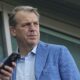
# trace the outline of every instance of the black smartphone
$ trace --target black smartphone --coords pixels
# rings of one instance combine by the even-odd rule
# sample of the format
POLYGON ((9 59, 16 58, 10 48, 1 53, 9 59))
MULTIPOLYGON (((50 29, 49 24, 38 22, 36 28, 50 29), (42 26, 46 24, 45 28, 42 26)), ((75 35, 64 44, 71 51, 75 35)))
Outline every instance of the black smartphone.
POLYGON ((12 67, 13 67, 12 62, 16 62, 20 57, 20 54, 14 53, 12 53, 4 62, 1 68, 0 69, 5 69, 4 66, 6 65, 12 67))

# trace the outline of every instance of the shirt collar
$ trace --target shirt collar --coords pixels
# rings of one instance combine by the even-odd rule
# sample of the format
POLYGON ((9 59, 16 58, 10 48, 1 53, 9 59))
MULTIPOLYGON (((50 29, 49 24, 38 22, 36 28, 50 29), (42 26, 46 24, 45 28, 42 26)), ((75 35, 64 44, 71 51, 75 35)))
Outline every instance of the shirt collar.
MULTIPOLYGON (((31 53, 36 54, 37 46, 38 45, 34 46, 34 47, 31 51, 31 53)), ((16 52, 19 53, 19 49, 17 48, 16 52)))
POLYGON ((36 54, 37 46, 37 44, 32 50, 31 52, 34 54, 36 54))

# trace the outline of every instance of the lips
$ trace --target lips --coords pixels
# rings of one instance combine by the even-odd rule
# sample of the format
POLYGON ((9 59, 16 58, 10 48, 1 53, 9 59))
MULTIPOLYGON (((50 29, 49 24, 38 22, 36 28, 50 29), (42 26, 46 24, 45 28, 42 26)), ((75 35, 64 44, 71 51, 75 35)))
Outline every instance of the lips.
POLYGON ((38 36, 36 35, 27 35, 30 36, 38 36))
POLYGON ((37 35, 28 35, 29 38, 34 39, 35 39, 37 35))

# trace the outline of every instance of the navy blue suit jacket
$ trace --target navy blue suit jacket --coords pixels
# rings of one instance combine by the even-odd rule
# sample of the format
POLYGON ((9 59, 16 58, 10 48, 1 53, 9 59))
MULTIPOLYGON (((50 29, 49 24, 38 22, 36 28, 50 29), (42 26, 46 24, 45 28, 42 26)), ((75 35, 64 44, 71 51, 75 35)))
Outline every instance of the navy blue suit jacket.
POLYGON ((36 60, 35 65, 35 74, 36 80, 80 80, 80 74, 76 65, 73 58, 70 53, 68 49, 66 47, 59 45, 49 44, 42 42, 41 41, 38 45, 38 46, 36 54, 36 58, 35 62, 36 60))

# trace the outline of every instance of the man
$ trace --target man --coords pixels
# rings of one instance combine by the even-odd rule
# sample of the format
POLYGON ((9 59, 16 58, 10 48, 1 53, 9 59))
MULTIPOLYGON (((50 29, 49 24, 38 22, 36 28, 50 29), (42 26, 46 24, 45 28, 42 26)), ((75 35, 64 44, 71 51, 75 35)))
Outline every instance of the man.
POLYGON ((21 55, 21 57, 15 64, 14 62, 12 63, 14 67, 5 66, 6 71, 2 69, 1 68, 1 72, 4 74, 0 74, 0 79, 3 80, 11 80, 9 79, 16 80, 80 80, 80 75, 76 65, 70 53, 66 47, 60 45, 48 44, 40 41, 40 37, 39 24, 39 14, 36 9, 30 6, 18 6, 20 7, 16 7, 12 12, 10 18, 10 23, 11 29, 10 29, 12 36, 16 38, 18 44, 18 48, 17 52, 21 55))

